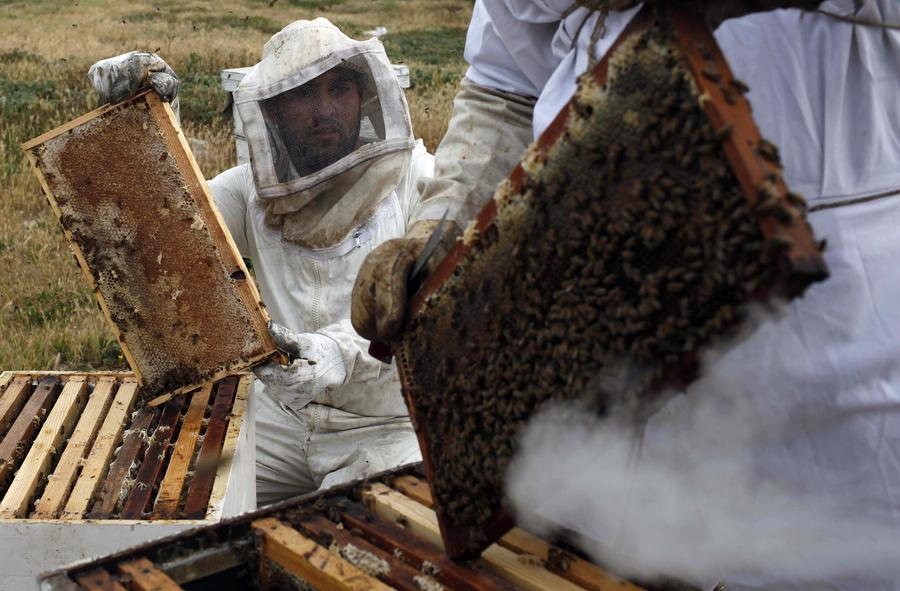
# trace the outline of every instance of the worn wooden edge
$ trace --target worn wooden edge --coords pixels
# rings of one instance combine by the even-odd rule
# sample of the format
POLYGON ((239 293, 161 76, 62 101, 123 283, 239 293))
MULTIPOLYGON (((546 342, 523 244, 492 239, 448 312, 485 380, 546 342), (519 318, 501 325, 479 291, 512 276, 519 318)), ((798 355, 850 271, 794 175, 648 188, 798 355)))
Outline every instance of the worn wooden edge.
MULTIPOLYGON (((29 148, 26 155, 32 167, 32 171, 38 180, 40 185, 63 232, 70 249, 73 253, 99 305, 106 322, 120 346, 124 356, 139 383, 144 384, 142 373, 130 349, 124 339, 117 325, 112 319, 107 302, 95 280, 81 248, 76 242, 72 233, 62 222, 62 212, 40 166, 39 157, 32 151, 38 147, 37 143, 33 148, 29 148)), ((80 121, 79 125, 107 112, 108 110, 99 109, 75 120, 80 121)), ((46 141, 62 133, 48 132, 52 134, 42 141, 46 141)))
MULTIPOLYGON (((157 120, 167 120, 170 125, 161 125, 160 129, 175 158, 189 170, 193 171, 193 175, 185 175, 187 184, 191 187, 190 194, 204 197, 195 201, 204 218, 204 222, 221 256, 230 276, 239 271, 243 274, 241 279, 232 279, 236 292, 248 310, 264 350, 259 356, 270 357, 278 351, 268 329, 269 318, 257 288, 246 266, 218 208, 215 203, 203 173, 195 159, 185 136, 169 103, 165 102, 154 92, 143 96, 157 120)), ((231 373, 251 366, 249 362, 233 364, 229 369, 231 373)))
POLYGON ((170 518, 176 515, 189 468, 194 455, 210 395, 212 391, 212 384, 207 384, 192 395, 187 413, 184 419, 169 462, 159 488, 154 504, 151 519, 164 518, 170 518))
POLYGON ((683 62, 690 72, 701 95, 709 99, 701 101, 701 106, 715 129, 722 129, 726 124, 734 126, 723 143, 724 152, 750 205, 760 202, 760 188, 765 184, 770 187, 792 217, 791 223, 783 223, 773 215, 760 215, 759 226, 767 240, 779 235, 789 237, 791 242, 782 258, 782 276, 775 290, 791 297, 803 292, 808 285, 828 277, 827 267, 813 236, 810 225, 785 201, 788 190, 780 167, 762 157, 758 150, 762 136, 753 117, 750 102, 739 92, 735 92, 730 101, 725 99, 723 87, 733 87, 734 75, 701 12, 686 11, 666 5, 661 8, 672 22, 675 42, 681 49, 683 62), (722 78, 717 82, 703 73, 709 67, 722 78))
POLYGON ((10 429, 0 442, 0 485, 6 482, 12 471, 18 468, 24 460, 23 446, 30 445, 37 435, 57 397, 59 389, 59 379, 55 377, 45 377, 34 390, 10 429))
POLYGON ((7 386, 0 397, 0 440, 6 434, 11 427, 19 413, 22 409, 31 393, 31 387, 30 378, 18 377, 8 374, 7 377, 7 386))
POLYGON ((150 91, 145 92, 115 104, 106 104, 61 125, 47 132, 21 144, 21 149, 27 153, 42 144, 84 124, 109 112, 127 107, 130 102, 135 98, 150 91))
POLYGON ((117 377, 123 380, 131 378, 135 378, 133 372, 126 370, 74 371, 76 370, 67 371, 45 370, 19 370, 15 371, 3 372, 14 377, 23 376, 35 378, 35 377, 52 376, 66 377, 75 376, 83 376, 88 380, 101 377, 117 377))
POLYGON ((115 391, 115 379, 107 377, 100 379, 89 396, 87 403, 61 455, 42 495, 35 505, 35 510, 32 515, 36 517, 49 518, 55 517, 67 500, 73 486, 82 462, 90 450, 113 400, 115 391))
POLYGON ((98 569, 77 576, 76 579, 79 585, 89 591, 126 591, 126 589, 104 569, 98 569))
POLYGON ((148 440, 149 444, 135 479, 134 484, 120 513, 120 517, 127 519, 139 519, 143 518, 153 495, 156 482, 169 457, 170 442, 174 436, 180 420, 184 399, 179 397, 169 401, 162 411, 161 415, 152 435, 148 440))
POLYGON ((227 378, 218 384, 212 410, 199 454, 195 465, 194 476, 189 486, 187 496, 184 503, 183 514, 185 518, 201 519, 206 515, 215 478, 218 468, 230 413, 233 406, 237 387, 237 378, 227 378))
POLYGON ((122 562, 117 565, 120 573, 130 578, 130 586, 132 590, 139 591, 178 591, 183 588, 181 587, 151 561, 145 558, 139 558, 131 561, 122 562))
POLYGON ((17 525, 41 524, 46 525, 80 526, 84 524, 103 525, 120 525, 124 527, 145 526, 150 527, 168 525, 192 525, 203 526, 217 523, 216 521, 204 519, 161 519, 157 520, 135 519, 89 518, 75 520, 39 518, 25 517, 27 518, 0 518, 0 524, 17 525))
POLYGON ((25 514, 42 478, 49 470, 50 464, 58 448, 68 437, 75 425, 75 418, 82 410, 87 400, 87 383, 83 380, 70 380, 63 388, 52 409, 37 435, 9 488, 0 503, 0 517, 20 517, 25 514))
POLYGON ((244 424, 253 381, 252 375, 248 374, 241 377, 237 387, 230 414, 218 465, 208 503, 206 517, 208 519, 217 519, 221 517, 234 459, 244 424))
POLYGON ((343 558, 331 552, 276 518, 265 518, 253 522, 252 527, 262 536, 261 567, 264 571, 267 567, 266 561, 270 560, 289 572, 308 582, 321 591, 363 591, 367 590, 386 591, 392 588, 367 574, 343 558))
POLYGON ((126 418, 131 412, 137 396, 138 385, 135 380, 128 380, 117 384, 115 396, 108 411, 67 501, 61 517, 65 519, 81 519, 84 515, 105 480, 112 456, 122 437, 125 427, 126 418))

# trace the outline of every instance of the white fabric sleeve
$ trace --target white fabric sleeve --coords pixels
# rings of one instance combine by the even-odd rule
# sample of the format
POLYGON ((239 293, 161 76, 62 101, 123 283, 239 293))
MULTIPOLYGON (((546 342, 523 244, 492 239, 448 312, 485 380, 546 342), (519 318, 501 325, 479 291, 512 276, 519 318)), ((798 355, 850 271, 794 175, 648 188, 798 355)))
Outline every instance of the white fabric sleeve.
POLYGON ((398 189, 398 195, 403 213, 403 217, 407 231, 411 226, 411 220, 414 212, 421 200, 421 194, 419 190, 419 181, 433 178, 435 157, 428 152, 420 138, 414 147, 408 171, 403 183, 398 189))
POLYGON ((548 23, 525 19, 511 11, 507 4, 498 0, 487 2, 477 0, 466 38, 465 59, 470 65, 465 77, 480 85, 519 95, 538 97, 546 82, 559 63, 551 48, 559 23, 550 18, 548 23))
POLYGON ((448 219, 455 220, 460 228, 464 228, 476 215, 485 202, 492 197, 497 186, 519 162, 532 137, 532 116, 535 99, 486 87, 464 79, 460 91, 454 100, 454 107, 448 130, 436 152, 434 178, 422 181, 419 186, 421 200, 414 212, 411 224, 419 221, 439 219, 449 210, 448 219))
POLYGON ((347 318, 320 329, 317 334, 323 335, 333 340, 339 348, 346 372, 344 384, 355 382, 365 382, 375 380, 383 373, 389 370, 391 366, 383 363, 368 354, 370 342, 356 333, 349 318, 347 318))
POLYGON ((253 189, 252 175, 248 163, 224 171, 208 182, 209 187, 216 205, 242 256, 249 258, 249 249, 246 228, 246 215, 247 203, 253 189))

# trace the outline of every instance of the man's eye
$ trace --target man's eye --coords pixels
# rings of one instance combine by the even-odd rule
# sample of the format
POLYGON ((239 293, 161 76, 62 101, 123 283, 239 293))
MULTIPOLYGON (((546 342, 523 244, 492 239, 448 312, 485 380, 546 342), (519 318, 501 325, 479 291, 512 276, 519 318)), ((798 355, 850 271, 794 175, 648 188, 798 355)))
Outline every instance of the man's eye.
POLYGON ((343 81, 335 83, 331 86, 331 92, 334 94, 342 94, 348 92, 350 89, 351 84, 347 81, 343 81))

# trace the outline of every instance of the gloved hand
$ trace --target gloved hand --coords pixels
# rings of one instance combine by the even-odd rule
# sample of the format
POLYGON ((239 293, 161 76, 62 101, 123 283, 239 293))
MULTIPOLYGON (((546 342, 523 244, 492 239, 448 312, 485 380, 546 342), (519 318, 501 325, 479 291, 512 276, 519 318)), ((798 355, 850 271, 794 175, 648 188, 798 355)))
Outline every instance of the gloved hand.
MULTIPOLYGON (((389 342, 398 336, 405 322, 408 299, 412 294, 407 293, 408 282, 415 262, 439 222, 435 220, 418 221, 403 238, 386 241, 373 250, 366 258, 357 276, 352 293, 351 320, 355 330, 363 337, 373 341, 389 342)), ((446 255, 461 232, 455 222, 447 219, 440 243, 426 265, 426 276, 432 272, 446 255)))
POLYGON ((328 388, 342 385, 346 378, 346 370, 339 346, 332 338, 316 333, 295 333, 276 323, 270 321, 269 330, 273 340, 277 347, 291 356, 292 362, 284 366, 273 360, 254 368, 255 375, 266 387, 268 393, 281 402, 297 410, 309 403, 318 394, 328 388))
POLYGON ((178 77, 168 64, 154 52, 134 51, 99 61, 92 65, 88 72, 88 77, 99 96, 98 105, 120 102, 149 87, 156 91, 162 99, 173 103, 173 109, 177 108, 176 99, 180 84, 178 77))

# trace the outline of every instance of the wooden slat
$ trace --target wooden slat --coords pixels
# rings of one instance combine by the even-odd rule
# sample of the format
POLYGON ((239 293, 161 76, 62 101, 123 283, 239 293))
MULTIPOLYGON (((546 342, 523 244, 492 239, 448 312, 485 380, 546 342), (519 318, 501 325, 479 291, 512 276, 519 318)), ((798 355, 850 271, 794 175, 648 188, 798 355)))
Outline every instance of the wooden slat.
POLYGON ((191 460, 193 456, 212 388, 212 384, 207 384, 191 396, 189 408, 182 424, 178 438, 155 501, 152 519, 172 519, 176 516, 183 488, 191 460))
POLYGON ((130 581, 129 587, 133 591, 178 591, 182 589, 180 586, 148 559, 144 558, 140 558, 132 561, 122 562, 117 565, 120 573, 129 577, 130 581))
POLYGON ((153 493, 154 487, 165 464, 168 454, 169 444, 178 426, 185 397, 179 396, 169 401, 163 409, 160 419, 150 440, 151 441, 137 475, 133 486, 121 512, 120 519, 143 519, 153 493))
POLYGON ((0 397, 0 438, 6 434, 27 400, 31 390, 30 377, 26 376, 15 377, 0 397))
POLYGON ((99 497, 86 517, 97 519, 104 519, 112 516, 116 508, 125 480, 145 445, 148 438, 147 431, 151 424, 156 413, 153 409, 144 408, 139 410, 127 433, 105 480, 99 497))
POLYGON ((82 518, 102 483, 114 451, 119 442, 137 393, 137 381, 130 378, 120 384, 98 434, 61 515, 62 519, 78 519, 82 518))
POLYGON ((253 380, 252 375, 244 375, 238 384, 233 405, 231 411, 212 490, 210 494, 206 518, 213 519, 220 517, 214 512, 221 511, 221 502, 225 497, 231 473, 233 462, 245 417, 247 405, 253 380))
POLYGON ((343 499, 336 499, 329 504, 339 517, 346 530, 353 532, 359 531, 366 539, 392 554, 397 552, 407 561, 420 568, 427 562, 437 568, 435 576, 441 584, 458 591, 509 591, 516 588, 480 562, 458 563, 452 561, 438 548, 411 534, 404 528, 370 514, 359 504, 343 499))
POLYGON ((30 449, 0 505, 0 518, 13 518, 25 516, 42 480, 50 471, 51 463, 59 448, 71 433, 76 421, 75 418, 83 409, 87 399, 87 383, 82 377, 70 379, 66 384, 30 449))
MULTIPOLYGON (((416 579, 422 576, 422 572, 399 559, 391 553, 380 548, 360 537, 340 528, 322 515, 301 515, 297 523, 317 539, 327 539, 341 547, 352 546, 384 562, 389 567, 383 572, 368 572, 393 587, 404 591, 422 591, 422 587, 416 579)), ((333 551, 333 547, 328 548, 333 551)))
POLYGON ((126 591, 126 589, 113 578, 106 570, 98 569, 84 574, 78 575, 76 578, 80 586, 89 591, 126 591))
POLYGON ((212 488, 220 459, 220 455, 226 433, 229 416, 234 401, 238 379, 237 377, 229 377, 218 383, 212 411, 194 472, 194 476, 190 485, 184 507, 184 517, 188 519, 203 519, 206 515, 212 488))
MULTIPOLYGON (((437 517, 432 510, 381 483, 373 483, 363 494, 363 499, 374 513, 385 519, 392 520, 439 547, 443 548, 437 517)), ((550 572, 534 561, 525 560, 515 553, 497 544, 493 544, 482 553, 482 559, 497 569, 500 574, 520 587, 534 591, 573 591, 581 588, 563 578, 550 572)))
POLYGON ((25 454, 27 449, 44 421, 59 391, 59 377, 48 377, 42 379, 0 444, 0 489, 18 466, 25 454))
MULTIPOLYGON (((517 553, 534 556, 543 562, 547 569, 590 591, 645 591, 641 588, 605 571, 594 564, 552 546, 536 536, 520 528, 513 528, 499 540, 498 544, 517 553)), ((407 496, 429 508, 433 508, 433 499, 427 482, 414 476, 404 475, 394 480, 392 486, 407 496)))
POLYGON ((267 559, 274 562, 290 573, 311 584, 320 591, 363 591, 367 590, 386 591, 391 589, 380 581, 370 576, 349 562, 329 551, 277 519, 268 518, 254 521, 252 525, 263 536, 261 560, 263 570, 267 559))
POLYGON ((55 518, 66 502, 73 485, 82 461, 86 456, 94 441, 113 398, 115 379, 108 377, 100 379, 95 386, 86 406, 62 454, 41 498, 36 504, 32 518, 55 518))

